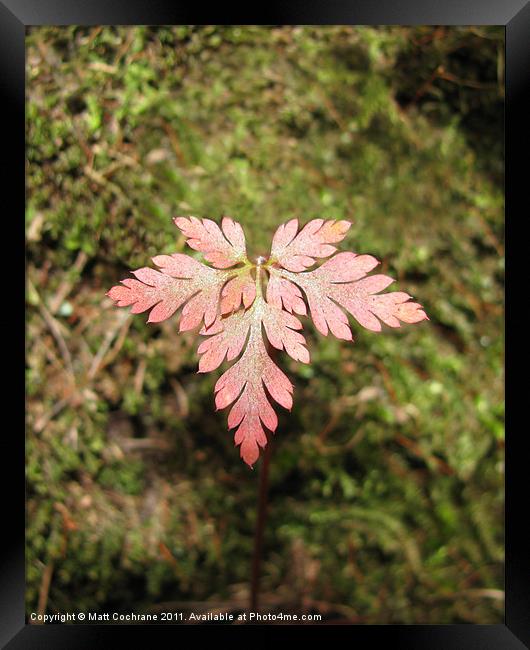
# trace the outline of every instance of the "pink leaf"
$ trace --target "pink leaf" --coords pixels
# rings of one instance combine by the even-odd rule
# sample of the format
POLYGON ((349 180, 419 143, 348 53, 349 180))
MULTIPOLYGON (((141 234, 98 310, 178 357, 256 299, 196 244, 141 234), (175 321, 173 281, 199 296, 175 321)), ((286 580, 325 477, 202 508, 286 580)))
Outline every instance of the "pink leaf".
POLYGON ((294 284, 288 280, 281 277, 275 274, 271 274, 267 286, 267 301, 271 304, 281 309, 283 308, 291 313, 293 312, 302 315, 307 315, 307 310, 300 289, 294 284))
POLYGON ((254 301, 256 294, 255 282, 247 269, 228 281, 223 288, 221 295, 221 313, 225 315, 238 310, 242 303, 245 308, 248 308, 254 301))
POLYGON ((365 275, 379 264, 378 260, 370 255, 358 255, 352 252, 342 252, 337 254, 323 264, 320 268, 331 276, 334 283, 343 282, 349 282, 357 280, 364 277, 365 275))
POLYGON ((152 259, 161 267, 163 272, 148 268, 142 268, 133 272, 137 279, 124 279, 121 284, 111 288, 107 294, 119 307, 132 306, 131 312, 136 314, 152 309, 147 322, 160 322, 169 318, 183 305, 180 323, 180 331, 190 330, 200 325, 203 320, 207 326, 213 323, 219 311, 219 301, 222 288, 232 272, 212 269, 185 255, 175 254, 171 256, 158 256, 152 259))
POLYGON ((187 239, 187 244, 195 250, 202 252, 206 260, 210 262, 214 267, 223 269, 233 266, 246 260, 245 237, 240 224, 225 216, 222 221, 222 231, 214 221, 207 219, 199 219, 195 217, 176 217, 174 222, 187 239))
POLYGON ((190 289, 177 281, 157 271, 151 269, 143 268, 133 273, 140 279, 126 279, 122 281, 122 286, 115 286, 106 294, 121 307, 133 305, 131 312, 135 314, 143 312, 153 308, 149 318, 148 322, 160 322, 170 317, 190 296, 190 289))
POLYGON ((249 310, 224 318, 218 318, 211 328, 202 329, 201 334, 212 336, 199 345, 198 351, 202 356, 199 363, 199 372, 208 372, 218 367, 224 359, 231 360, 239 355, 248 339, 247 345, 239 361, 221 376, 215 387, 217 408, 223 408, 235 402, 229 414, 229 428, 238 427, 235 436, 235 445, 241 445, 241 456, 251 467, 259 455, 259 449, 268 443, 263 427, 275 432, 277 425, 277 417, 267 397, 266 387, 272 399, 288 409, 292 406, 292 385, 285 375, 274 363, 267 352, 263 338, 262 325, 271 344, 278 349, 284 349, 293 358, 308 364, 309 357, 304 338, 298 331, 302 328, 300 321, 294 316, 268 303, 259 294, 249 310))
POLYGON ((328 257, 336 251, 336 247, 332 245, 343 239, 351 225, 350 221, 341 221, 317 219, 308 222, 297 235, 298 221, 294 219, 285 224, 280 226, 273 237, 271 252, 271 260, 286 269, 295 272, 303 271, 315 263, 315 258, 323 258, 328 257))
POLYGON ((398 327, 403 323, 416 323, 428 318, 423 308, 404 292, 380 293, 394 281, 384 274, 366 275, 379 264, 375 257, 347 252, 337 253, 314 270, 306 271, 320 258, 330 257, 336 250, 334 244, 342 240, 350 226, 348 221, 313 219, 298 232, 298 221, 294 219, 279 227, 274 235, 270 259, 253 265, 246 259, 245 240, 241 226, 225 216, 220 227, 211 220, 180 216, 175 222, 185 236, 190 247, 201 252, 214 269, 184 254, 158 255, 152 259, 160 270, 143 267, 133 272, 135 278, 126 278, 106 294, 120 307, 131 306, 131 313, 150 311, 148 322, 159 322, 169 318, 182 306, 179 330, 184 331, 203 325, 199 333, 206 337, 199 345, 199 372, 212 372, 225 361, 236 361, 215 384, 215 400, 218 410, 229 406, 228 427, 237 429, 234 438, 244 461, 252 467, 267 442, 267 431, 275 432, 278 421, 273 405, 274 401, 289 410, 292 406, 293 385, 267 352, 267 340, 274 349, 285 351, 293 360, 309 363, 310 359, 300 321, 295 314, 307 315, 306 299, 315 327, 325 336, 329 332, 341 339, 352 340, 347 311, 366 329, 381 331, 381 321, 391 327, 398 327), (262 280, 267 276, 266 301, 262 296, 262 280))
MULTIPOLYGON (((381 331, 381 321, 391 327, 400 327, 400 322, 415 323, 427 318, 421 306, 416 303, 408 303, 410 296, 402 292, 389 293, 380 295, 377 293, 388 287, 394 280, 388 276, 380 274, 364 277, 366 272, 374 268, 378 263, 376 259, 368 255, 356 255, 352 253, 340 253, 315 270, 297 274, 276 268, 271 270, 272 275, 296 284, 303 289, 308 301, 311 315, 316 327, 323 335, 327 335, 330 330, 338 339, 353 340, 347 317, 342 309, 346 309, 364 328, 374 331, 381 331)), ((280 294, 284 301, 284 293, 280 294)), ((290 289, 285 294, 289 295, 290 289)))
POLYGON ((176 253, 171 255, 160 255, 152 258, 153 262, 166 274, 173 277, 187 279, 192 278, 198 274, 204 266, 204 265, 188 255, 176 253))

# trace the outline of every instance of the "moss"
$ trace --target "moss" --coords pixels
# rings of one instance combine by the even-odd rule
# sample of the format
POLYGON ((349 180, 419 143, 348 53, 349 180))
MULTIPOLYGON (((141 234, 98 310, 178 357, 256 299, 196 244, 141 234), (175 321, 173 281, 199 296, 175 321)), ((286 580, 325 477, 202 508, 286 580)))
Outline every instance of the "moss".
POLYGON ((430 323, 380 335, 356 328, 353 347, 319 336, 308 326, 313 365, 284 364, 297 386, 292 414, 282 414, 272 453, 270 507, 263 570, 263 591, 291 605, 305 599, 333 604, 329 616, 356 616, 365 623, 501 623, 502 601, 471 596, 475 588, 502 589, 503 497, 503 304, 502 81, 497 72, 504 39, 501 28, 379 27, 45 27, 28 29, 27 166, 28 297, 27 608, 35 611, 46 566, 53 567, 47 610, 144 611, 160 602, 210 599, 239 602, 248 581, 255 511, 257 474, 242 466, 224 415, 213 409, 214 376, 197 376, 193 335, 179 335, 174 321, 148 327, 141 315, 129 319, 111 308, 103 293, 131 269, 148 265, 155 254, 184 250, 171 219, 175 215, 233 216, 244 224, 252 254, 266 253, 276 226, 292 216, 348 218, 354 222, 344 248, 376 255, 397 283, 426 306, 430 323), (59 295, 54 317, 71 357, 71 367, 42 316, 41 300, 51 311, 59 295))

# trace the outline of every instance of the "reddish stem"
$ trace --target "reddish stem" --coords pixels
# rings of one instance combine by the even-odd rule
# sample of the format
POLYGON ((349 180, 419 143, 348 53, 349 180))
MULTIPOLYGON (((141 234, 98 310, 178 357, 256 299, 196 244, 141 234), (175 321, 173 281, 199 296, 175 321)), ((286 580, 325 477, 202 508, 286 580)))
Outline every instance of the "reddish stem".
POLYGON ((269 468, 272 444, 272 436, 267 436, 268 440, 262 459, 260 472, 258 502, 258 508, 255 531, 254 542, 254 548, 252 564, 251 588, 250 595, 250 611, 257 612, 259 604, 259 588, 261 569, 263 539, 267 513, 268 497, 269 468))

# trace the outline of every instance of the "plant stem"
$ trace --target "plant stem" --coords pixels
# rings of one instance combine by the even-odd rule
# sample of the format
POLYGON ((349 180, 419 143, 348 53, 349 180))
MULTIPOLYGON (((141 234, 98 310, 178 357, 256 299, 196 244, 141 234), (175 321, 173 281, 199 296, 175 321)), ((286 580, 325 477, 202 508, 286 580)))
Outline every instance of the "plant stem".
POLYGON ((259 601, 259 588, 263 542, 263 538, 267 513, 268 490, 269 476, 269 468, 272 444, 272 436, 267 436, 268 441, 263 455, 260 472, 258 502, 258 508, 255 531, 250 596, 250 611, 254 612, 258 611, 259 601))

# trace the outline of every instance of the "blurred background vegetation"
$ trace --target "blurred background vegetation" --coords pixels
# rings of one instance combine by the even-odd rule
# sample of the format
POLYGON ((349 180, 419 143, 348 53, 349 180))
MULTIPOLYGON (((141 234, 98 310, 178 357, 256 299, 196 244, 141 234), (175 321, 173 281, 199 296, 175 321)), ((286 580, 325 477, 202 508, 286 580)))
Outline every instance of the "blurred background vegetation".
POLYGON ((252 254, 266 253, 276 226, 290 218, 346 218, 355 221, 343 248, 377 256, 398 284, 425 306, 431 322, 376 334, 357 328, 354 345, 317 336, 306 320, 313 364, 309 367, 281 359, 296 388, 292 414, 282 413, 272 455, 269 519, 265 536, 261 601, 266 611, 322 613, 325 621, 347 620, 360 623, 497 623, 503 619, 503 110, 504 30, 496 27, 34 27, 27 35, 27 611, 130 611, 242 609, 248 598, 258 473, 245 467, 226 427, 226 413, 214 411, 213 388, 217 375, 196 375, 195 334, 178 335, 174 320, 147 327, 145 319, 114 308, 103 294, 131 269, 150 264, 152 255, 185 250, 171 219, 174 215, 231 216, 243 223, 252 254))

